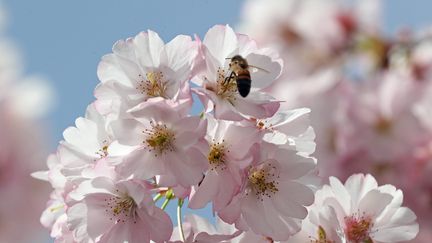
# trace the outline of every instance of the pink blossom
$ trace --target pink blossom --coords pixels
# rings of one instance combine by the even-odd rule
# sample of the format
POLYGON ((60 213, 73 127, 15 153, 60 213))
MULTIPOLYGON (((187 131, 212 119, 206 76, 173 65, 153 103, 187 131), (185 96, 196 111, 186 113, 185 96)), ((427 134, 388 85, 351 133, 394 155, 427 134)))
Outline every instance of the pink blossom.
POLYGON ((275 145, 269 144, 262 144, 257 157, 252 166, 250 166, 246 172, 246 179, 242 189, 241 193, 237 195, 227 207, 219 213, 220 218, 228 223, 236 223, 236 227, 244 230, 251 229, 254 233, 268 237, 274 240, 286 240, 292 235, 300 230, 301 220, 306 217, 307 213, 305 206, 310 205, 313 201, 313 191, 300 180, 305 175, 316 167, 313 159, 304 157, 297 155, 295 151, 279 148, 275 145))
POLYGON ((77 127, 68 127, 63 133, 65 141, 61 144, 69 149, 68 150, 74 151, 81 159, 83 163, 92 164, 99 160, 108 156, 108 147, 114 140, 112 133, 108 130, 106 118, 96 111, 93 103, 87 109, 85 118, 81 117, 77 118, 75 123, 77 127))
POLYGON ((66 205, 60 191, 53 191, 51 194, 51 200, 47 202, 47 207, 42 214, 40 220, 43 226, 47 228, 51 229, 50 236, 54 238, 58 242, 69 242, 65 239, 73 240, 72 232, 68 229, 67 224, 66 205))
POLYGON ((254 144, 260 142, 262 136, 257 130, 252 127, 243 127, 233 122, 229 121, 217 120, 210 116, 207 116, 208 124, 207 140, 210 144, 210 148, 206 147, 206 151, 209 167, 207 172, 198 186, 194 187, 194 191, 192 192, 188 206, 194 209, 204 207, 210 200, 213 204, 213 210, 218 211, 224 208, 238 192, 243 182, 241 170, 249 166, 253 159, 252 153, 250 152, 254 144))
POLYGON ((305 241, 309 239, 314 239, 321 242, 350 242, 354 243, 367 241, 380 243, 387 242, 397 242, 411 240, 418 234, 418 226, 415 214, 408 208, 401 206, 403 198, 402 192, 391 185, 378 186, 376 181, 371 175, 355 174, 348 178, 344 186, 339 180, 334 177, 330 177, 330 185, 326 185, 320 190, 316 192, 315 202, 309 209, 309 214, 303 225, 302 232, 292 238, 292 242, 305 241))
POLYGON ((101 82, 95 90, 95 95, 98 100, 96 103, 99 111, 103 113, 114 112, 124 112, 145 101, 154 97, 160 97, 185 104, 188 109, 192 103, 189 87, 187 83, 192 74, 195 58, 198 53, 198 46, 189 36, 179 35, 166 44, 162 40, 156 32, 150 31, 140 33, 133 38, 118 41, 113 47, 113 53, 104 56, 98 68, 98 76, 101 82))
POLYGON ((255 119, 256 127, 264 133, 263 140, 270 143, 279 144, 277 145, 295 146, 296 150, 305 154, 306 155, 312 154, 315 150, 315 142, 314 144, 315 134, 313 128, 309 126, 309 117, 310 109, 306 108, 299 108, 301 109, 285 110, 280 110, 271 117, 266 119, 255 119))
POLYGON ((76 127, 68 127, 63 134, 66 141, 61 141, 55 157, 54 162, 49 162, 49 171, 48 178, 52 184, 58 184, 54 181, 63 178, 68 183, 76 185, 86 178, 93 178, 102 175, 115 177, 114 168, 108 162, 119 160, 119 151, 123 151, 122 155, 127 154, 132 149, 116 146, 115 139, 111 131, 108 127, 108 119, 97 112, 93 103, 87 109, 86 116, 76 119, 76 127))
POLYGON ((115 182, 108 178, 104 177, 100 177, 84 182, 75 190, 74 196, 78 203, 72 205, 67 209, 68 221, 69 227, 73 233, 75 239, 80 242, 91 240, 95 242, 121 242, 125 241, 134 242, 149 242, 153 240, 157 242, 162 242, 168 240, 172 231, 172 224, 168 215, 154 205, 151 195, 151 187, 145 182, 140 182, 132 180, 115 182))
POLYGON ((121 119, 112 123, 112 128, 119 143, 130 146, 134 146, 135 149, 120 162, 115 163, 116 169, 121 175, 126 176, 132 175, 136 178, 141 179, 148 179, 158 175, 168 175, 175 179, 176 184, 170 186, 180 185, 186 187, 196 184, 201 180, 202 174, 207 168, 206 158, 198 148, 201 144, 207 144, 204 140, 204 136, 206 132, 207 122, 197 117, 186 116, 179 113, 175 106, 173 107, 163 100, 144 102, 130 113, 137 118, 129 119, 121 119))
POLYGON ((194 89, 208 111, 214 109, 215 118, 220 119, 240 121, 246 117, 264 118, 272 116, 277 110, 279 106, 279 102, 266 93, 262 92, 262 89, 269 86, 280 74, 282 66, 280 59, 274 58, 272 53, 267 49, 258 49, 257 44, 251 39, 244 35, 237 34, 228 26, 217 25, 210 29, 207 33, 202 44, 202 53, 205 64, 205 68, 192 80, 203 87, 194 89), (250 68, 252 83, 251 93, 246 97, 241 97, 234 82, 226 82, 225 78, 229 76, 231 71, 229 69, 230 58, 236 55, 240 55, 247 60, 249 64, 267 71, 254 71, 250 68))

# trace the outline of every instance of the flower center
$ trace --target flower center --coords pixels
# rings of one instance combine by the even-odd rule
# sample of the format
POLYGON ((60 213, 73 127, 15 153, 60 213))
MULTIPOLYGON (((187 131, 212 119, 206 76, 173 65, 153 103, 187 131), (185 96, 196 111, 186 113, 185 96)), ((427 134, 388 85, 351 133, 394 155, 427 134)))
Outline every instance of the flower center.
POLYGON ((380 118, 374 125, 375 130, 379 133, 384 135, 389 134, 392 128, 392 124, 393 125, 391 120, 384 118, 380 118))
POLYGON ((272 165, 267 165, 260 169, 254 168, 250 170, 248 177, 249 184, 257 197, 262 200, 262 196, 270 197, 280 190, 278 190, 278 182, 274 179, 279 177, 277 174, 277 168, 272 165))
POLYGON ((222 143, 224 142, 220 143, 219 142, 217 143, 213 143, 210 148, 210 151, 208 155, 208 161, 212 168, 210 169, 213 170, 218 168, 220 167, 222 171, 223 170, 225 169, 225 151, 228 152, 230 151, 228 150, 226 150, 226 146, 222 143))
POLYGON ((317 235, 318 233, 318 238, 316 239, 312 239, 312 237, 309 236, 309 238, 311 238, 311 243, 335 243, 335 241, 329 240, 327 238, 326 232, 322 226, 320 226, 319 225, 317 235))
POLYGON ((258 120, 257 118, 256 123, 256 127, 260 130, 265 130, 274 131, 273 124, 270 123, 266 120, 258 120))
MULTIPOLYGON (((160 124, 155 124, 151 121, 150 123, 152 127, 152 129, 146 129, 146 130, 142 132, 145 133, 149 135, 143 142, 143 143, 147 144, 150 150, 151 151, 155 151, 160 154, 167 151, 173 151, 174 149, 174 143, 173 145, 175 138, 174 133, 169 129, 168 129, 166 125, 160 124)), ((157 154, 154 155, 157 156, 157 154)))
POLYGON ((234 77, 230 79, 225 81, 226 77, 225 76, 225 70, 221 68, 219 68, 217 72, 218 74, 217 81, 217 85, 215 93, 220 97, 227 100, 231 101, 236 99, 237 89, 237 85, 234 77))
POLYGON ((135 88, 137 89, 143 94, 145 94, 150 97, 161 97, 166 98, 167 83, 163 76, 162 72, 147 72, 145 79, 140 73, 139 76, 140 80, 137 87, 135 88))
MULTIPOLYGON (((113 196, 107 199, 105 199, 106 206, 106 210, 105 210, 110 216, 110 220, 111 220, 117 223, 124 222, 131 218, 135 218, 137 206, 134 200, 129 196, 127 195, 123 197, 115 196, 113 196)), ((136 223, 136 221, 133 222, 136 223)))
POLYGON ((371 243, 373 242, 369 235, 372 224, 373 226, 372 219, 363 215, 363 216, 359 217, 355 215, 344 218, 346 227, 345 230, 347 237, 347 238, 350 242, 357 243, 371 243))
POLYGON ((97 151, 96 154, 97 155, 101 158, 100 159, 104 158, 108 156, 108 149, 109 145, 107 140, 104 140, 102 143, 102 148, 97 151))

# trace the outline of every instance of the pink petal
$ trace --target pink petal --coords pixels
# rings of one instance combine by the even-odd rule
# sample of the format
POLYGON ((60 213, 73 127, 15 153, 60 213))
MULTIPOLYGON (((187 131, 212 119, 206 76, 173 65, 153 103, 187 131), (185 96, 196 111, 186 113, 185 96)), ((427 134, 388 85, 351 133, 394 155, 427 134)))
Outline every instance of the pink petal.
POLYGON ((127 176, 132 175, 136 178, 141 179, 147 179, 151 178, 156 175, 162 174, 166 172, 165 165, 161 158, 156 158, 152 153, 148 152, 146 148, 138 149, 133 152, 125 158, 123 163, 119 164, 115 169, 121 174, 127 176))
POLYGON ((95 239, 101 235, 109 231, 114 224, 114 221, 110 220, 110 216, 108 212, 106 212, 107 207, 104 200, 112 196, 109 194, 94 194, 86 197, 85 202, 87 206, 87 213, 86 217, 87 221, 87 228, 89 236, 93 239, 95 239))
POLYGON ((217 25, 209 29, 204 38, 203 43, 220 64, 225 63, 225 58, 229 58, 237 48, 238 44, 236 35, 232 29, 227 25, 225 26, 221 25, 217 25))
MULTIPOLYGON (((282 60, 273 60, 267 55, 263 55, 254 53, 250 53, 246 58, 250 66, 251 65, 260 68, 251 72, 252 83, 252 87, 258 89, 262 89, 267 87, 271 85, 276 78, 281 74, 282 66, 281 64, 282 60), (259 69, 261 69, 267 70, 265 71, 259 69)), ((251 70, 255 68, 252 67, 251 70)))
POLYGON ((218 181, 219 182, 217 174, 213 172, 208 172, 199 186, 196 187, 196 191, 190 196, 189 200, 188 207, 192 209, 197 209, 202 208, 206 206, 208 202, 214 200, 218 192, 219 185, 218 181))
MULTIPOLYGON (((191 66, 195 58, 198 53, 198 47, 197 43, 193 42, 190 36, 183 35, 179 35, 165 45, 165 52, 167 60, 166 61, 167 65, 175 71, 180 71, 183 69, 186 73, 190 73, 191 66)), ((183 74, 182 76, 180 72, 177 76, 182 77, 178 80, 183 80, 188 77, 183 74)))
POLYGON ((272 202, 274 206, 280 213, 290 217, 301 219, 305 218, 307 215, 307 211, 305 207, 313 203, 313 194, 311 190, 305 186, 301 184, 297 183, 280 183, 279 186, 280 190, 277 194, 272 197, 272 202))
POLYGON ((219 212, 218 211, 218 215, 223 221, 228 223, 231 224, 235 223, 240 217, 241 211, 241 205, 240 196, 236 196, 238 197, 234 197, 234 198, 229 205, 219 212))
POLYGON ((372 217, 376 217, 381 214, 382 211, 389 205, 392 200, 392 196, 391 195, 382 193, 377 190, 372 190, 365 194, 365 195, 360 201, 358 207, 359 212, 364 212, 372 217))
POLYGON ((114 133, 114 135, 118 140, 120 144, 132 146, 139 145, 141 145, 145 138, 143 132, 146 128, 143 124, 134 119, 118 119, 120 120, 113 121, 111 124, 112 129, 114 133))
MULTIPOLYGON (((164 242, 170 239, 172 233, 173 227, 170 217, 162 210, 156 207, 153 208, 151 216, 144 210, 138 210, 138 217, 142 220, 146 227, 149 231, 151 239, 156 242, 164 242)), ((140 230, 140 227, 137 227, 137 230, 140 230)))
POLYGON ((192 166, 187 163, 188 157, 186 154, 175 153, 167 154, 167 162, 170 166, 170 171, 172 175, 176 178, 176 180, 181 186, 186 187, 193 185, 198 184, 202 177, 203 170, 200 167, 192 166))
POLYGON ((133 40, 136 48, 136 52, 139 63, 144 67, 158 67, 160 64, 160 56, 162 51, 164 47, 164 43, 157 33, 150 30, 147 32, 142 32, 137 35, 133 40))
MULTIPOLYGON (((109 243, 115 243, 127 241, 131 238, 131 231, 130 233, 131 228, 130 228, 128 223, 119 223, 114 225, 100 238, 100 242, 109 243)), ((140 235, 142 234, 136 234, 138 235, 136 236, 140 235)), ((147 241, 144 242, 148 242, 148 239, 147 241)))
POLYGON ((270 227, 271 227, 271 231, 268 231, 262 235, 269 236, 274 240, 278 240, 279 241, 283 240, 287 240, 290 236, 299 231, 301 227, 299 219, 296 223, 291 217, 282 217, 276 209, 272 206, 271 199, 265 198, 263 206, 264 206, 265 216, 266 217, 270 227))
POLYGON ((257 199, 256 196, 251 194, 247 196, 242 200, 241 205, 242 216, 243 216, 247 224, 255 233, 265 235, 271 235, 273 230, 272 231, 271 225, 278 222, 271 221, 269 222, 262 202, 257 199))
POLYGON ((232 177, 237 175, 232 175, 229 171, 225 170, 223 171, 219 171, 217 176, 220 178, 218 178, 219 188, 218 193, 216 197, 213 201, 214 203, 214 210, 216 211, 220 211, 229 204, 240 186, 236 183, 238 182, 232 177))

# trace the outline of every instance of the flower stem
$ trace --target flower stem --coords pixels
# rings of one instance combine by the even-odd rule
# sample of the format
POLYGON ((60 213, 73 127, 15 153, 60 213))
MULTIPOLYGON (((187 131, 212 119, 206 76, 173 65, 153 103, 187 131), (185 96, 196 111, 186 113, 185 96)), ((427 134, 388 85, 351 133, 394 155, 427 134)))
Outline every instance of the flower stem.
POLYGON ((160 193, 158 193, 153 199, 154 202, 156 203, 159 199, 163 197, 164 196, 160 193))
POLYGON ((166 207, 171 200, 175 198, 175 196, 172 189, 170 189, 166 191, 164 195, 165 195, 166 198, 164 202, 161 207, 162 210, 165 210, 166 207))
POLYGON ((162 210, 166 210, 165 209, 170 201, 172 199, 166 198, 161 207, 162 210))
POLYGON ((183 205, 184 200, 180 198, 178 199, 177 214, 177 220, 179 233, 181 238, 182 242, 185 242, 184 231, 183 232, 182 218, 182 214, 181 210, 183 205))

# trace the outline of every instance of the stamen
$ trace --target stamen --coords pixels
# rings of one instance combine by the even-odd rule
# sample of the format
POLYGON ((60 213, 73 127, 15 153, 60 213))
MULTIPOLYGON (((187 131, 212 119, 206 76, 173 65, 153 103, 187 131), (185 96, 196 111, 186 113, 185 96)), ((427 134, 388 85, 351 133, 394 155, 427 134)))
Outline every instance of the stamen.
POLYGON ((160 124, 155 124, 155 123, 151 121, 150 124, 152 127, 152 129, 146 129, 146 130, 142 132, 149 135, 148 136, 143 142, 143 143, 148 145, 149 151, 156 151, 155 156, 156 156, 163 153, 167 151, 174 151, 174 144, 175 138, 174 134, 166 125, 160 124))
POLYGON ((237 85, 234 77, 229 80, 225 81, 226 76, 225 75, 225 70, 219 67, 217 73, 218 74, 216 88, 214 91, 217 95, 223 99, 227 99, 228 101, 232 103, 232 101, 236 99, 237 89, 237 85))
POLYGON ((222 143, 213 143, 210 148, 210 151, 208 155, 208 159, 209 163, 211 166, 211 170, 214 170, 218 168, 222 168, 220 169, 223 170, 226 168, 225 165, 226 160, 225 159, 225 153, 230 151, 228 150, 226 150, 226 146, 224 145, 224 141, 223 139, 222 143))
POLYGON ((121 197, 117 196, 113 196, 109 198, 104 200, 106 204, 106 209, 105 211, 109 214, 110 218, 110 220, 114 221, 116 223, 123 223, 129 220, 129 219, 133 219, 135 224, 136 222, 136 212, 137 206, 135 202, 132 197, 125 195, 127 196, 121 197))
POLYGON ((345 232, 349 241, 355 243, 367 243, 372 242, 372 240, 369 235, 371 229, 373 225, 372 219, 364 214, 361 216, 359 216, 355 214, 351 216, 347 217, 345 217, 345 232))
POLYGON ((263 196, 270 197, 278 192, 278 186, 279 182, 274 179, 279 179, 279 175, 277 173, 277 169, 274 165, 266 164, 261 169, 256 168, 252 168, 249 172, 248 178, 250 187, 257 197, 257 199, 263 200, 263 196))
POLYGON ((261 130, 265 130, 274 131, 273 124, 269 123, 267 122, 269 121, 263 120, 256 120, 256 124, 257 128, 261 130))
MULTIPOLYGON (((103 144, 102 148, 98 150, 98 151, 94 153, 98 155, 99 155, 100 159, 104 158, 108 156, 108 152, 109 142, 106 140, 105 140, 101 143, 103 144)), ((95 160, 96 162, 96 159, 95 160)))
POLYGON ((144 77, 140 74, 139 73, 139 78, 140 80, 137 87, 135 88, 138 90, 143 94, 145 94, 150 97, 161 97, 166 98, 167 82, 164 78, 164 76, 162 72, 147 72, 145 80, 144 77))

